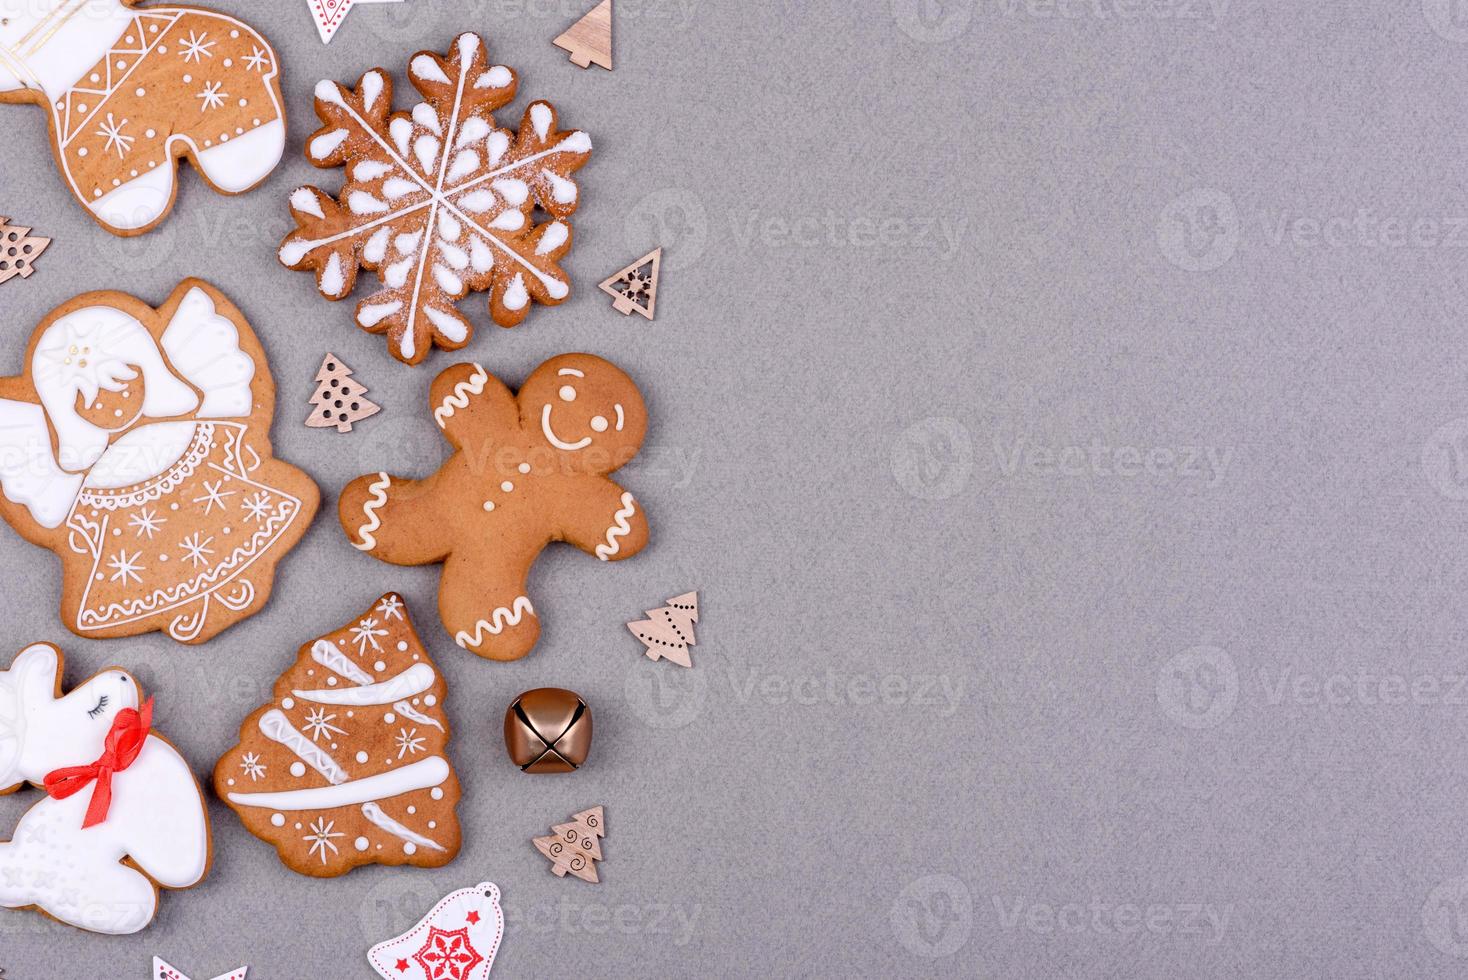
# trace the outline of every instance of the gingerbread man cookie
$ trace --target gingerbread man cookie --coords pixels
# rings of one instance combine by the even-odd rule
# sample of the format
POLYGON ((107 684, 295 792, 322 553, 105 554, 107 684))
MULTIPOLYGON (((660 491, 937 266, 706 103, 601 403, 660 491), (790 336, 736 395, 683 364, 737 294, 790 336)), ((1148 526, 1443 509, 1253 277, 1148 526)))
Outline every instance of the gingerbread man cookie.
POLYGON ((120 292, 85 293, 56 309, 41 322, 28 348, 23 375, 0 380, 0 515, 30 542, 56 552, 63 564, 62 617, 69 629, 86 638, 101 639, 161 631, 184 643, 200 643, 261 609, 270 595, 275 564, 301 539, 320 502, 316 486, 304 472, 272 457, 269 435, 275 391, 263 350, 242 314, 214 286, 187 279, 159 310, 120 292))
POLYGON ((186 156, 216 192, 242 194, 264 180, 282 159, 286 130, 277 59, 269 43, 248 25, 232 17, 192 7, 166 6, 132 9, 137 0, 0 0, 0 103, 33 103, 49 109, 53 150, 67 186, 103 228, 122 236, 145 233, 163 220, 175 201, 177 158, 186 156))
POLYGON ((434 420, 457 451, 434 476, 418 482, 380 473, 358 478, 341 493, 339 519, 354 546, 386 562, 401 565, 444 564, 439 599, 442 622, 459 645, 491 660, 515 660, 529 652, 539 635, 539 622, 525 587, 530 567, 547 544, 562 540, 604 561, 625 559, 643 550, 648 540, 648 521, 631 494, 607 477, 636 455, 646 431, 647 415, 641 395, 632 380, 613 364, 589 354, 564 354, 541 364, 516 394, 477 364, 460 364, 441 373, 430 388, 434 420))

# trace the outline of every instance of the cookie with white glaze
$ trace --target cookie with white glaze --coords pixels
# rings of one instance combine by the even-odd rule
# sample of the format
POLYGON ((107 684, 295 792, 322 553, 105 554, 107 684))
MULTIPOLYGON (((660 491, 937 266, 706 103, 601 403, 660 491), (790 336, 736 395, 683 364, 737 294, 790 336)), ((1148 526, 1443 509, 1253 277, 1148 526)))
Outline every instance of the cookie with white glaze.
POLYGON ((389 592, 348 625, 302 646, 294 664, 276 681, 271 702, 251 714, 241 726, 239 743, 221 757, 214 772, 214 789, 253 834, 275 847, 284 865, 314 877, 334 877, 366 864, 439 867, 454 859, 461 845, 456 809, 460 786, 448 759, 449 723, 445 710, 446 684, 415 633, 402 597, 389 592))

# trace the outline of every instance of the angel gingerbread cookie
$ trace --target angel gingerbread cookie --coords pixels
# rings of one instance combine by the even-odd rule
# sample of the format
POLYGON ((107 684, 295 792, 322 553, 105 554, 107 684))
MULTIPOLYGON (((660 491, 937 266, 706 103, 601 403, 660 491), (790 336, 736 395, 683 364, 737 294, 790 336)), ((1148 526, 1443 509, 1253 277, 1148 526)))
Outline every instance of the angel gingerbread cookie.
POLYGON ((59 555, 63 568, 61 611, 65 625, 83 638, 111 638, 164 630, 179 642, 200 643, 261 609, 270 595, 275 565, 301 538, 320 504, 316 486, 303 471, 273 458, 269 438, 275 392, 263 349, 241 313, 214 286, 187 279, 159 309, 119 292, 82 294, 50 313, 33 334, 22 376, 0 379, 0 515, 26 539, 59 555))
POLYGON ((49 110, 52 148, 66 185, 102 227, 119 236, 142 234, 160 223, 174 204, 178 157, 187 157, 211 187, 222 194, 239 194, 261 183, 282 160, 286 131, 277 57, 268 42, 246 23, 225 15, 189 6, 134 7, 138 0, 0 0, 0 103, 33 103, 49 110))
POLYGON ((160 889, 186 889, 200 883, 209 872, 211 849, 207 810, 198 784, 180 752, 151 728, 153 701, 142 702, 137 682, 123 670, 108 669, 61 696, 62 655, 49 644, 35 644, 24 650, 0 676, 0 793, 13 792, 28 783, 46 792, 22 817, 10 841, 0 843, 0 908, 33 908, 67 924, 94 932, 118 935, 136 933, 153 921, 160 889))
POLYGON ((335 877, 367 863, 440 867, 455 858, 460 846, 460 829, 455 813, 461 790, 445 753, 451 732, 445 710, 445 684, 414 631, 401 596, 389 592, 347 626, 303 646, 294 665, 276 681, 273 701, 252 714, 241 727, 240 742, 217 762, 214 787, 252 833, 275 846, 283 862, 297 872, 318 877, 335 877))
POLYGON ((358 478, 340 494, 339 517, 354 547, 398 566, 443 563, 439 600, 442 622, 461 647, 493 660, 515 660, 529 652, 539 636, 539 620, 525 589, 531 564, 549 543, 563 540, 604 561, 625 559, 642 551, 648 540, 648 523, 633 496, 607 476, 632 459, 642 444, 648 419, 642 398, 633 380, 611 363, 589 354, 564 354, 537 367, 517 395, 477 364, 460 364, 441 373, 430 388, 434 419, 456 451, 438 472, 422 482, 378 474, 358 478))

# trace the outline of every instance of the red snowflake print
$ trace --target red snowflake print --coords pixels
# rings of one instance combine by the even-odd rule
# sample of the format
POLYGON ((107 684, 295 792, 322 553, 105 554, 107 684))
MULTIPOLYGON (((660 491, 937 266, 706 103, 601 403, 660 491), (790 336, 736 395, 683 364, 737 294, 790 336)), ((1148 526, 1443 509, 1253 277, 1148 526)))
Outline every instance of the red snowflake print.
POLYGON ((424 971, 428 980, 467 980, 470 973, 484 959, 469 940, 467 927, 451 931, 445 931, 431 925, 429 934, 424 944, 414 956, 424 971))

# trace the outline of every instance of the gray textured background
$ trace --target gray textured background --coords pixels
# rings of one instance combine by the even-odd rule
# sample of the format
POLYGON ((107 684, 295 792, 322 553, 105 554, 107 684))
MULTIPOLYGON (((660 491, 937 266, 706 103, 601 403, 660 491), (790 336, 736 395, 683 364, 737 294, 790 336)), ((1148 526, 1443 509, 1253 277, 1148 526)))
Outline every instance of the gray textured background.
MULTIPOLYGON (((0 288, 9 372, 39 317, 80 290, 119 286, 157 303, 187 274, 211 279, 243 307, 268 349, 280 392, 276 448, 322 484, 329 510, 285 564, 267 611, 200 649, 151 637, 101 644, 75 640, 57 624, 55 560, 1 533, 9 647, 50 638, 70 653, 69 683, 113 662, 132 667, 160 698, 161 725, 204 775, 302 641, 340 625, 388 587, 403 590, 450 685, 466 847, 439 872, 369 868, 330 882, 293 876, 216 801, 214 874, 196 891, 166 896, 156 925, 132 939, 89 937, 20 914, 0 916, 0 962, 10 978, 143 976, 155 951, 200 980, 248 962, 253 980, 370 976, 363 954, 453 888, 491 878, 503 888, 510 924, 495 976, 1430 976, 1468 970, 1468 845, 1464 841, 1468 559, 1468 185, 1468 4, 1461 0, 1295 3, 1254 0, 896 0, 877 3, 617 0, 616 72, 577 71, 549 43, 591 0, 418 1, 357 9, 323 49, 299 0, 217 2, 268 32, 283 54, 292 119, 289 159, 265 188, 238 200, 215 197, 189 172, 172 221, 138 243, 111 240, 63 195, 39 110, 3 108, 0 207, 56 239, 35 277, 0 288), (433 617, 435 572, 381 566, 351 550, 331 515, 335 490, 364 470, 428 473, 442 451, 423 407, 429 380, 453 355, 407 370, 273 257, 290 187, 319 177, 302 158, 313 82, 390 67, 471 27, 521 76, 521 99, 546 98, 595 139, 569 264, 577 294, 508 333, 489 326, 482 299, 463 304, 483 330, 467 353, 516 383, 549 354, 581 348, 615 359, 643 384, 654 420, 644 457, 622 475, 652 516, 653 546, 612 568, 563 547, 544 556, 531 584, 546 630, 534 654, 511 666, 483 662, 454 648, 433 617), (503 756, 499 718, 515 692, 548 683, 576 688, 595 708, 598 741, 587 769, 566 778, 519 776, 503 756), (704 614, 693 672, 647 662, 621 623, 689 587, 702 589, 704 614), (553 878, 528 839, 593 803, 605 803, 610 831, 600 886, 553 878), (302 428, 313 374, 328 347, 349 362, 386 411, 346 436, 302 428), (594 283, 658 242, 667 248, 658 322, 616 317, 594 283)), ((0 828, 13 825, 30 796, 0 800, 0 828)))

